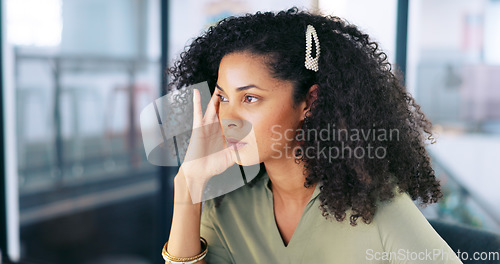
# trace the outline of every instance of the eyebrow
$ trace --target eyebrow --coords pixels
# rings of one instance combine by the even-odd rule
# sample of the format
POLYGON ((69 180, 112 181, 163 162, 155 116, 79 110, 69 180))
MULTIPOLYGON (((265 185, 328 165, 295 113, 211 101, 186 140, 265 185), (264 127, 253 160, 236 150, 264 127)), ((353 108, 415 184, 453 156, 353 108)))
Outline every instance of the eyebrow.
MULTIPOLYGON (((236 88, 237 92, 244 91, 242 90, 247 90, 251 88, 256 88, 261 90, 265 90, 255 85, 251 84, 250 85, 239 87, 236 88)), ((217 83, 216 86, 219 90, 224 91, 223 87, 222 89, 217 83)))

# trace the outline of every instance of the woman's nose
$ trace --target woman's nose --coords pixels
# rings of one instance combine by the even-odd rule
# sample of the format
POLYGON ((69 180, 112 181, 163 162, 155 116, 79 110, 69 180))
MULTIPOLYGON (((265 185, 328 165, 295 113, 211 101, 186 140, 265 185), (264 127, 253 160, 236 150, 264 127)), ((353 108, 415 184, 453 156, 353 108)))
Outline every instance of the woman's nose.
POLYGON ((243 123, 244 122, 240 119, 234 118, 226 118, 222 117, 221 120, 222 127, 225 129, 234 128, 241 128, 243 123))
POLYGON ((252 126, 250 122, 239 115, 237 111, 231 111, 232 109, 223 109, 225 110, 220 112, 219 118, 224 135, 227 136, 232 137, 236 139, 241 139, 246 137, 252 130, 252 126))
POLYGON ((243 126, 243 122, 241 119, 241 115, 240 117, 239 112, 236 108, 238 107, 235 105, 228 104, 223 106, 225 107, 224 108, 220 107, 219 110, 219 118, 223 129, 234 128, 240 128, 243 126))

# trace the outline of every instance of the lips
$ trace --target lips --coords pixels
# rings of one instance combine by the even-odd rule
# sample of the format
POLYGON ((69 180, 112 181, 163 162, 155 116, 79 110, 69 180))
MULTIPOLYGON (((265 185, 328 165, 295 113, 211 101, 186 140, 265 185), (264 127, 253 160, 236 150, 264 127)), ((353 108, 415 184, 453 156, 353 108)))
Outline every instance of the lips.
POLYGON ((245 146, 247 145, 247 143, 242 141, 240 141, 234 138, 226 137, 226 141, 229 148, 230 146, 233 151, 236 147, 236 150, 240 149, 245 146))

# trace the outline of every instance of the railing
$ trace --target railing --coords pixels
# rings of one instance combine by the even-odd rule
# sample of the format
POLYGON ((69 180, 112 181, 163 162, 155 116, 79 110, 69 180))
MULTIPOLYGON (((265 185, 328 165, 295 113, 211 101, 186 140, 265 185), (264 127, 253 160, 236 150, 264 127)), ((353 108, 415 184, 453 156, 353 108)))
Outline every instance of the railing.
POLYGON ((28 224, 52 217, 73 213, 77 210, 84 210, 141 195, 152 194, 157 191, 156 177, 159 168, 151 165, 146 161, 138 124, 138 114, 141 109, 140 96, 145 96, 147 104, 159 95, 159 87, 160 79, 141 84, 138 75, 154 72, 148 76, 161 76, 159 61, 142 58, 124 58, 100 56, 81 56, 28 52, 20 50, 15 50, 17 108, 17 145, 19 161, 18 170, 20 178, 20 216, 22 224, 28 224), (30 85, 26 86, 24 65, 34 63, 50 73, 49 87, 30 85), (88 84, 67 84, 69 76, 74 78, 75 74, 91 74, 101 78, 107 78, 106 82, 95 87, 88 84), (26 137, 28 119, 37 120, 47 128, 45 135, 34 140, 26 137), (100 122, 100 133, 89 133, 84 132, 86 124, 81 122, 82 116, 89 117, 90 110, 99 113, 89 118, 91 123, 100 122), (110 123, 122 115, 125 129, 114 131, 110 123), (120 112, 116 111, 117 99, 120 95, 125 98, 127 103, 120 112), (32 110, 33 102, 37 103, 39 108, 32 110), (70 135, 64 131, 69 127, 71 131, 70 135), (91 104, 82 105, 85 100, 91 104), (98 87, 106 87, 104 91, 98 87), (116 81, 117 74, 121 77, 116 81))

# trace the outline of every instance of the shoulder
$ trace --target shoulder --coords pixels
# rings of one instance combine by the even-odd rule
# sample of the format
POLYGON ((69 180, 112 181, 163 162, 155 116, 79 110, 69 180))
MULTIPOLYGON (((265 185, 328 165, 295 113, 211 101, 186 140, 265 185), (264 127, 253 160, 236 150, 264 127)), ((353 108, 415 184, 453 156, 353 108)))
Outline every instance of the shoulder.
POLYGON ((446 257, 453 263, 462 263, 456 260, 455 254, 449 246, 440 236, 430 224, 410 197, 408 193, 404 192, 400 192, 397 186, 394 191, 396 196, 389 201, 379 202, 377 206, 377 211, 374 217, 373 223, 378 229, 381 241, 385 251, 392 252, 401 252, 402 249, 405 252, 434 252, 433 259, 426 263, 430 263, 438 258, 442 258, 446 257))
POLYGON ((388 200, 384 201, 377 201, 377 210, 374 217, 375 219, 388 221, 387 220, 394 217, 402 218, 406 218, 417 215, 421 215, 420 211, 415 204, 407 192, 401 192, 397 185, 393 191, 394 197, 388 200))
POLYGON ((407 192, 400 192, 399 186, 394 189, 394 197, 390 200, 379 202, 377 204, 377 210, 375 214, 373 222, 377 225, 381 233, 388 234, 398 232, 403 232, 407 234, 414 233, 411 235, 416 235, 423 229, 432 228, 426 219, 411 198, 407 192))

